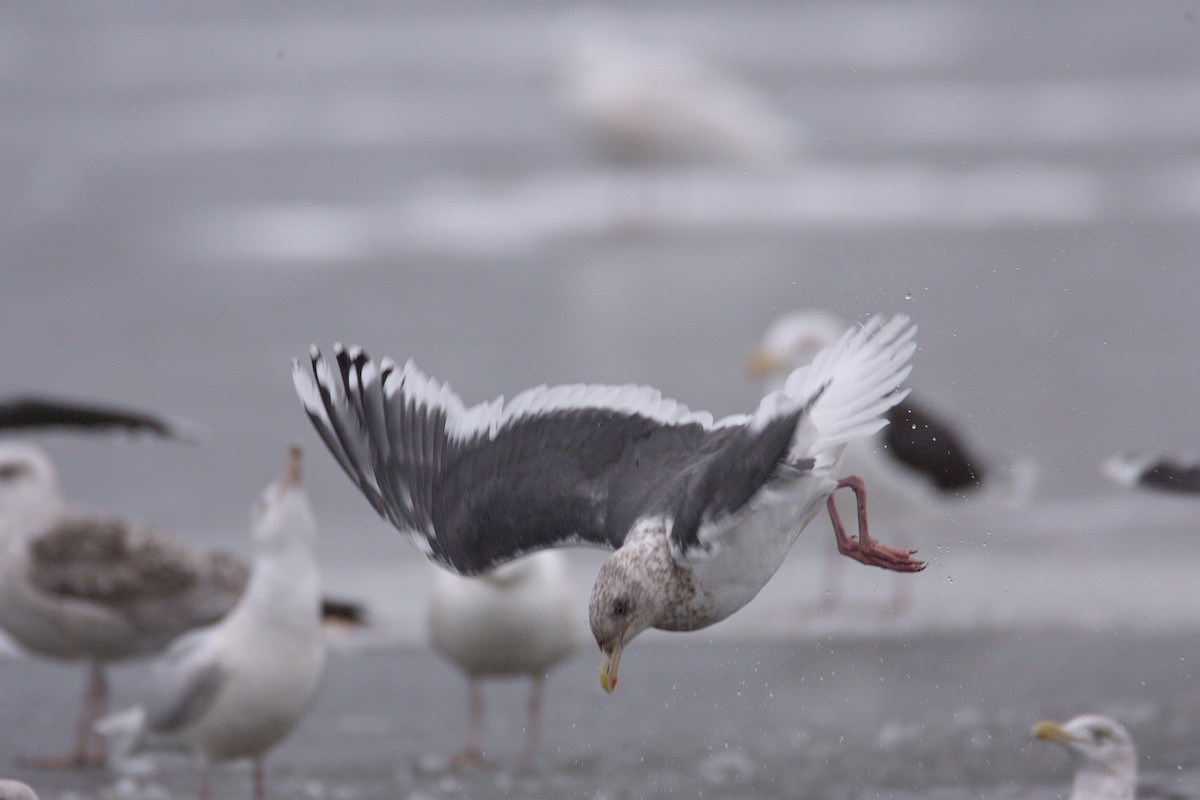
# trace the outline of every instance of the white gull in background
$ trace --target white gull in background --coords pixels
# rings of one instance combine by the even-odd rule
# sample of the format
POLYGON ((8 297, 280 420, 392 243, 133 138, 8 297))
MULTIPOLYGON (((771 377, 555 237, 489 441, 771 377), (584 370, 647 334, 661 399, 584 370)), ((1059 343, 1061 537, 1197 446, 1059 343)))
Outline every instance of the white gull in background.
POLYGON ((182 543, 121 519, 69 511, 62 499, 51 462, 41 450, 29 444, 0 442, 0 626, 22 647, 35 655, 88 663, 88 678, 73 751, 67 757, 37 761, 44 766, 85 766, 102 760, 102 744, 94 740, 91 724, 107 705, 106 663, 157 652, 184 631, 217 620, 234 605, 245 581, 245 566, 220 552, 203 554, 182 543))
POLYGON ((640 181, 643 205, 650 194, 646 169, 687 166, 756 167, 779 167, 793 154, 796 128, 775 111, 762 93, 676 46, 625 37, 604 21, 589 18, 566 24, 560 38, 564 43, 559 67, 563 104, 585 140, 602 158, 622 169, 642 171, 633 180, 640 181))
MULTIPOLYGON (((889 424, 874 434, 847 443, 841 471, 859 475, 873 488, 870 509, 874 520, 908 531, 954 512, 963 501, 1018 505, 1028 500, 1033 480, 1033 467, 1027 463, 1001 469, 980 459, 954 426, 911 395, 893 404, 886 413, 889 424)), ((766 391, 780 388, 794 369, 810 363, 818 353, 843 336, 849 324, 830 312, 815 309, 790 312, 772 322, 747 360, 747 371, 761 379, 766 391)), ((840 604, 840 569, 832 560, 825 571, 825 582, 818 608, 829 612, 840 604)), ((887 610, 898 610, 907 601, 906 582, 901 582, 887 610)))
POLYGON ((1065 747, 1071 757, 1076 769, 1069 800, 1134 800, 1137 783, 1137 755, 1132 739, 1121 725, 1111 718, 1095 714, 1084 714, 1076 717, 1065 723, 1042 721, 1034 725, 1033 734, 1040 740, 1057 742, 1065 747))
POLYGON ((464 577, 442 569, 432 569, 427 620, 428 637, 432 648, 464 672, 469 680, 469 721, 465 746, 452 760, 453 766, 484 763, 482 740, 484 702, 481 681, 491 678, 528 677, 531 683, 523 758, 532 760, 538 752, 544 687, 548 670, 573 653, 580 644, 578 624, 572 613, 568 567, 564 553, 554 551, 540 551, 500 566, 477 577, 464 577))
POLYGON ((797 536, 823 505, 830 511, 839 551, 862 562, 900 572, 924 568, 909 551, 880 544, 867 531, 862 481, 838 478, 840 458, 847 442, 873 433, 886 424, 883 413, 906 395, 899 387, 908 374, 915 329, 903 315, 854 328, 761 402, 756 412, 715 421, 707 413, 694 413, 646 386, 544 386, 468 408, 450 388, 422 374, 413 363, 373 362, 362 350, 337 347, 333 364, 313 348, 310 363, 295 362, 295 387, 314 426, 343 469, 376 510, 442 566, 465 575, 480 574, 524 554, 561 545, 591 545, 615 550, 598 572, 589 603, 589 623, 601 653, 601 685, 607 692, 615 689, 622 649, 646 627, 677 631, 697 630, 726 618, 753 599, 779 567, 797 536), (831 497, 842 486, 852 487, 858 501, 858 538, 845 533, 831 497))
POLYGON ((151 698, 146 705, 113 714, 97 723, 97 729, 113 739, 116 766, 140 748, 180 748, 192 754, 199 764, 199 797, 210 797, 208 774, 210 762, 244 758, 253 759, 255 799, 265 798, 264 756, 296 726, 315 699, 325 667, 325 651, 321 631, 318 569, 314 553, 316 523, 302 482, 300 448, 291 448, 280 477, 267 488, 254 508, 253 533, 255 556, 249 585, 234 609, 222 621, 179 637, 153 666, 151 698))
POLYGON ((1102 470, 1106 476, 1121 486, 1142 488, 1184 495, 1200 495, 1200 459, 1194 457, 1182 458, 1159 455, 1117 455, 1109 458, 1102 465, 1102 470))

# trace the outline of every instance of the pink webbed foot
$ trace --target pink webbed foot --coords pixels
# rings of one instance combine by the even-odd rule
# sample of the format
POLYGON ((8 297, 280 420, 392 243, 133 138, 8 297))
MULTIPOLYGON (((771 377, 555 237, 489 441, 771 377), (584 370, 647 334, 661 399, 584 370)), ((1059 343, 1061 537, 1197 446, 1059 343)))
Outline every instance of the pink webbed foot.
POLYGON ((837 483, 834 492, 841 488, 850 487, 856 495, 858 519, 858 538, 848 536, 842 524, 834 500, 834 493, 830 494, 826 503, 840 553, 864 564, 899 572, 919 572, 925 568, 925 562, 912 558, 916 550, 886 545, 875 540, 869 535, 866 507, 866 492, 862 479, 856 476, 848 476, 837 483))

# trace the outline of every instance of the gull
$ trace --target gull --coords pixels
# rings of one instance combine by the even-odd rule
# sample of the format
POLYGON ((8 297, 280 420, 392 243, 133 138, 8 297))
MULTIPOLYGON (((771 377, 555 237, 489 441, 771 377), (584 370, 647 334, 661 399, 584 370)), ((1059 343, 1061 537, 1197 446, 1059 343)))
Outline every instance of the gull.
POLYGON ((427 617, 428 638, 433 649, 464 672, 469 681, 469 718, 466 742, 450 763, 455 766, 485 764, 481 742, 484 705, 481 680, 524 675, 531 680, 523 758, 531 761, 538 753, 546 672, 573 653, 579 646, 577 627, 570 610, 571 593, 566 558, 560 551, 539 551, 474 577, 464 577, 442 569, 433 569, 427 617))
POLYGON ((886 424, 883 413, 906 395, 899 387, 908 374, 915 329, 905 316, 875 319, 850 331, 761 402, 756 412, 715 421, 708 413, 693 412, 649 387, 578 385, 538 388, 468 408, 452 390, 422 373, 411 361, 401 368, 389 360, 377 363, 359 349, 336 348, 332 364, 313 346, 308 363, 295 362, 292 379, 306 412, 331 453, 378 513, 405 534, 435 562, 462 575, 481 574, 526 553, 559 546, 588 545, 614 550, 597 574, 589 603, 589 625, 601 652, 601 686, 607 693, 615 690, 622 651, 645 628, 693 631, 727 618, 755 597, 781 564, 796 538, 823 505, 829 511, 839 552, 867 564, 909 573, 924 568, 909 550, 883 545, 868 534, 864 483, 854 475, 838 480, 840 458, 847 442, 871 434, 886 424), (831 495, 842 486, 852 488, 857 498, 858 537, 846 533, 831 495))
POLYGON ((211 762, 250 757, 253 762, 254 798, 265 798, 264 758, 269 751, 291 732, 315 700, 325 665, 325 649, 321 634, 318 568, 313 550, 317 528, 301 477, 300 448, 291 448, 281 475, 264 491, 253 511, 254 562, 250 581, 234 609, 218 623, 189 632, 175 641, 152 667, 153 697, 147 704, 110 715, 97 723, 97 730, 115 740, 114 751, 118 764, 140 748, 179 748, 193 754, 199 766, 199 798, 210 797, 209 769, 211 762))
MULTIPOLYGON (((26 442, 0 441, 0 627, 27 652, 52 659, 85 662, 87 675, 72 751, 62 756, 31 759, 33 765, 49 768, 76 768, 103 763, 105 743, 94 734, 93 724, 109 706, 106 664, 156 654, 184 632, 220 620, 237 602, 249 580, 250 566, 231 554, 201 551, 181 540, 114 515, 69 509, 61 494, 53 464, 43 450, 26 442)), ((356 604, 328 600, 326 618, 362 625, 364 612, 356 604)))
POLYGON ((1095 714, 1084 714, 1076 717, 1065 723, 1042 721, 1034 725, 1033 734, 1040 740, 1057 742, 1067 749, 1076 767, 1069 800, 1134 800, 1137 781, 1137 759, 1134 744, 1125 729, 1112 718, 1095 714))

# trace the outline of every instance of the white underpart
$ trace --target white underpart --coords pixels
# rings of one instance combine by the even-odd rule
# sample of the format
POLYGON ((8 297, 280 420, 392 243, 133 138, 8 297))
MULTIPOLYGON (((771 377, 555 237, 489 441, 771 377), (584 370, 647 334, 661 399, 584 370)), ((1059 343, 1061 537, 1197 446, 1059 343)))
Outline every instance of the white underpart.
POLYGON ((580 645, 580 633, 572 602, 573 596, 565 553, 555 550, 539 551, 477 577, 462 577, 441 568, 431 567, 427 630, 431 647, 470 676, 538 675, 543 673, 575 650, 580 645))
MULTIPOLYGON (((791 480, 776 480, 758 493, 741 513, 702 525, 697 535, 706 548, 686 556, 674 548, 673 556, 691 568, 713 596, 718 612, 726 616, 749 602, 775 573, 800 532, 820 510, 836 485, 838 464, 846 442, 871 434, 886 425, 883 414, 907 393, 894 391, 909 373, 915 328, 905 316, 898 316, 886 322, 878 318, 848 332, 836 344, 819 354, 810 367, 795 370, 782 393, 793 402, 806 403, 821 393, 798 426, 790 454, 793 461, 813 458, 816 465, 791 480)), ((757 416, 788 404, 779 396, 767 396, 757 416)))
POLYGON ((320 624, 319 576, 314 554, 315 524, 304 490, 296 486, 276 492, 274 484, 264 497, 264 506, 255 526, 256 555, 251 579, 238 605, 217 624, 181 636, 153 666, 154 687, 161 695, 160 702, 170 707, 190 697, 202 699, 200 711, 171 730, 135 730, 142 724, 153 724, 140 709, 118 712, 97 723, 97 729, 116 740, 118 749, 127 751, 134 741, 155 749, 185 749, 205 761, 247 757, 260 758, 291 730, 315 700, 326 660, 320 624), (205 676, 220 675, 215 683, 205 676))

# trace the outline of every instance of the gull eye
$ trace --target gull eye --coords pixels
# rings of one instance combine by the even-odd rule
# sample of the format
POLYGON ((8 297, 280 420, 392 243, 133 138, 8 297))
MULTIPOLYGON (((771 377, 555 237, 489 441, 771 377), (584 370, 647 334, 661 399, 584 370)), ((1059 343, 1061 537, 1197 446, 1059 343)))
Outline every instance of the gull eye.
POLYGON ((18 478, 26 472, 26 468, 21 464, 11 464, 0 465, 0 480, 12 480, 18 478))
POLYGON ((622 596, 615 599, 612 604, 611 612, 614 617, 624 617, 629 613, 630 607, 630 600, 626 597, 622 596))
POLYGON ((1097 729, 1093 731, 1093 739, 1097 742, 1103 742, 1107 740, 1110 735, 1108 731, 1103 729, 1097 729))

